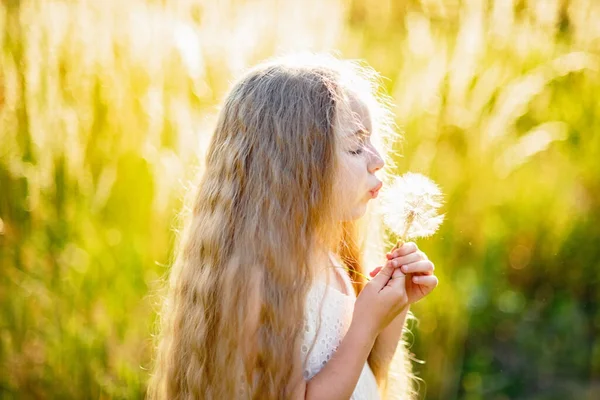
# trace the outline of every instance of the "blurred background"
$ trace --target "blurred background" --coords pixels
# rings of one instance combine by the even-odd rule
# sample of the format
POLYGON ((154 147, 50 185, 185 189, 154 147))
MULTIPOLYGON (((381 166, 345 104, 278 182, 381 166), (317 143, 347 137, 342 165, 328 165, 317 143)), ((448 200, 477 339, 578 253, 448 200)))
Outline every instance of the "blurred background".
POLYGON ((440 184, 446 196, 446 220, 438 234, 418 243, 435 262, 441 283, 432 295, 412 308, 420 321, 413 327, 412 352, 424 363, 415 363, 421 399, 600 399, 600 75, 600 2, 592 0, 305 0, 65 1, 3 0, 0 11, 0 398, 143 398, 151 356, 152 330, 157 309, 155 293, 171 259, 186 183, 201 166, 219 103, 233 78, 245 68, 269 56, 293 50, 337 51, 345 58, 362 58, 384 75, 405 140, 398 144, 397 172, 412 171, 427 174, 440 184))

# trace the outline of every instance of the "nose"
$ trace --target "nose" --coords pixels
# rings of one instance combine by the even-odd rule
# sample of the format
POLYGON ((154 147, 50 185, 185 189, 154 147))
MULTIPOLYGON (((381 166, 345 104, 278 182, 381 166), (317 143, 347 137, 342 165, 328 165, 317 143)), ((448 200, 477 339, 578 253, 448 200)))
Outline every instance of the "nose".
POLYGON ((379 170, 383 168, 384 164, 385 164, 379 152, 374 148, 372 148, 370 154, 369 162, 368 165, 368 169, 371 174, 373 174, 379 170))

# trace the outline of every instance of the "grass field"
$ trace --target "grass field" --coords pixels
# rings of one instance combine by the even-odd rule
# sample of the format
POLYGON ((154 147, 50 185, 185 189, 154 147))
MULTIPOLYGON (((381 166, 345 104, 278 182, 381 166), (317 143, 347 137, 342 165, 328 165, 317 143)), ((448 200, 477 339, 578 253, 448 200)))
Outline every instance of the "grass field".
POLYGON ((405 140, 396 145, 401 154, 393 168, 425 173, 439 183, 446 196, 446 221, 437 235, 418 243, 435 263, 441 284, 427 300, 413 307, 420 324, 414 327, 413 351, 424 363, 414 365, 421 379, 420 396, 429 399, 600 399, 600 114, 600 3, 592 0, 407 0, 207 1, 62 1, 7 0, 0 4, 0 398, 143 398, 150 361, 152 327, 155 321, 156 292, 170 262, 187 181, 200 169, 219 103, 232 80, 241 70, 271 55, 294 50, 337 51, 344 57, 364 59, 384 75, 405 140))

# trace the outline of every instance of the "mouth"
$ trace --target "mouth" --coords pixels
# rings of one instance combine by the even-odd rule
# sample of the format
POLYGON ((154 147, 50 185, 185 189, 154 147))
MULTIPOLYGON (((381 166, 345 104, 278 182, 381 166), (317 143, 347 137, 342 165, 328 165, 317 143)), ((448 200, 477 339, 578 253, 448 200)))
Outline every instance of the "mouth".
POLYGON ((379 182, 373 189, 368 192, 370 193, 372 198, 376 198, 378 195, 379 191, 383 185, 382 182, 379 182))

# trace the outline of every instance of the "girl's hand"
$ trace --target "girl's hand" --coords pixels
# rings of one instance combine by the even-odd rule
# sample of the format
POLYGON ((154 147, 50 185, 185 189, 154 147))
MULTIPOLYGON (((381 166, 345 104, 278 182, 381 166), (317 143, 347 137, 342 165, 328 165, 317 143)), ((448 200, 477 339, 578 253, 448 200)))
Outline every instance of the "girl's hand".
POLYGON ((353 322, 367 329, 374 338, 409 305, 406 289, 405 277, 403 273, 392 280, 392 275, 395 271, 393 264, 389 262, 383 268, 379 268, 378 272, 374 278, 362 289, 355 303, 353 317, 353 322))
MULTIPOLYGON (((407 242, 401 247, 386 255, 388 261, 385 266, 390 265, 394 267, 393 278, 406 275, 406 291, 409 304, 413 304, 432 292, 438 283, 438 279, 434 274, 434 265, 423 252, 419 250, 416 244, 412 242, 407 242)), ((376 267, 369 275, 375 276, 383 267, 376 267)))

